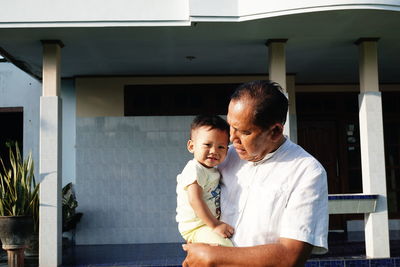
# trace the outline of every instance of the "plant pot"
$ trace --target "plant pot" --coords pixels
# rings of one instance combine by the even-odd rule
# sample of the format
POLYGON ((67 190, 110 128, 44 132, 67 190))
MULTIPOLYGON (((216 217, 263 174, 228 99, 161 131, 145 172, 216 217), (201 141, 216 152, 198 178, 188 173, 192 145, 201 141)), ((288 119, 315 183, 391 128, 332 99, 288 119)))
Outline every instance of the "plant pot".
POLYGON ((24 253, 26 257, 38 257, 39 253, 39 234, 37 233, 33 233, 27 242, 27 246, 25 249, 24 253))
POLYGON ((33 221, 31 216, 0 216, 0 237, 2 244, 2 248, 7 251, 8 257, 8 266, 13 267, 24 267, 24 250, 28 241, 32 234, 33 230, 33 221))

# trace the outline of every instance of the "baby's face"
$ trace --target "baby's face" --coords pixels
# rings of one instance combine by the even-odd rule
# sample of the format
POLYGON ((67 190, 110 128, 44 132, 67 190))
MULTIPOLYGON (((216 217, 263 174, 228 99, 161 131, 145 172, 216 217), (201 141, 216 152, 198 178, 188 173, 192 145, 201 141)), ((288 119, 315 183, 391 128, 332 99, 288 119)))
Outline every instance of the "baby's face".
POLYGON ((222 163, 226 156, 227 152, 227 148, 229 141, 229 137, 227 133, 223 131, 216 129, 210 129, 210 127, 204 126, 194 130, 192 133, 192 139, 188 141, 188 150, 194 154, 194 158, 205 167, 210 168, 222 163))

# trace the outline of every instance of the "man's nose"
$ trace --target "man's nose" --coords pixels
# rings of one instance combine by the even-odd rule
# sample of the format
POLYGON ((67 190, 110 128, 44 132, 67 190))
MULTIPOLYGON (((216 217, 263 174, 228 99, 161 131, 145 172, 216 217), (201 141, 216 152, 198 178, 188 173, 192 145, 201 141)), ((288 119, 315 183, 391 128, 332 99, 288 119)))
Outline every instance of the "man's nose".
POLYGON ((237 140, 236 131, 235 129, 231 127, 230 130, 230 142, 231 142, 233 143, 236 138, 237 140))

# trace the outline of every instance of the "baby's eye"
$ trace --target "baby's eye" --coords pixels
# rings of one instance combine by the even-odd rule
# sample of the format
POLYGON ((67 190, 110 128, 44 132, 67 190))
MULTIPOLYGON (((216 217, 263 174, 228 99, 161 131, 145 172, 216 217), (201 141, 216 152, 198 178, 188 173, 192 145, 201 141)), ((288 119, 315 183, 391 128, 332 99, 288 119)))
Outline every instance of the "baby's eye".
POLYGON ((204 144, 203 145, 203 146, 208 147, 212 146, 211 145, 211 144, 206 143, 204 144))

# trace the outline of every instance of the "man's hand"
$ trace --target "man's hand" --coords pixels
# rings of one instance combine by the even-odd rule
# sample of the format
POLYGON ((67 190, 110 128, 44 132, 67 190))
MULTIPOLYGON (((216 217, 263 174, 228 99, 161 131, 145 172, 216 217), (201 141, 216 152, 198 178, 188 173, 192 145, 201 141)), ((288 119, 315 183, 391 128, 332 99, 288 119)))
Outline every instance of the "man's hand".
POLYGON ((221 222, 212 230, 216 233, 221 236, 225 238, 230 238, 234 233, 234 228, 231 226, 223 222, 221 222))
POLYGON ((210 267, 214 266, 223 267, 240 267, 244 266, 261 267, 293 267, 304 266, 311 252, 313 246, 304 242, 292 239, 280 238, 277 243, 262 245, 251 247, 232 247, 214 246, 200 243, 192 244, 184 244, 183 249, 187 252, 187 256, 182 264, 183 267, 210 267))
POLYGON ((203 267, 212 266, 212 251, 211 251, 213 247, 211 245, 200 243, 189 243, 187 244, 182 244, 183 248, 187 253, 187 255, 183 263, 182 262, 182 267, 196 267, 200 266, 203 267))

